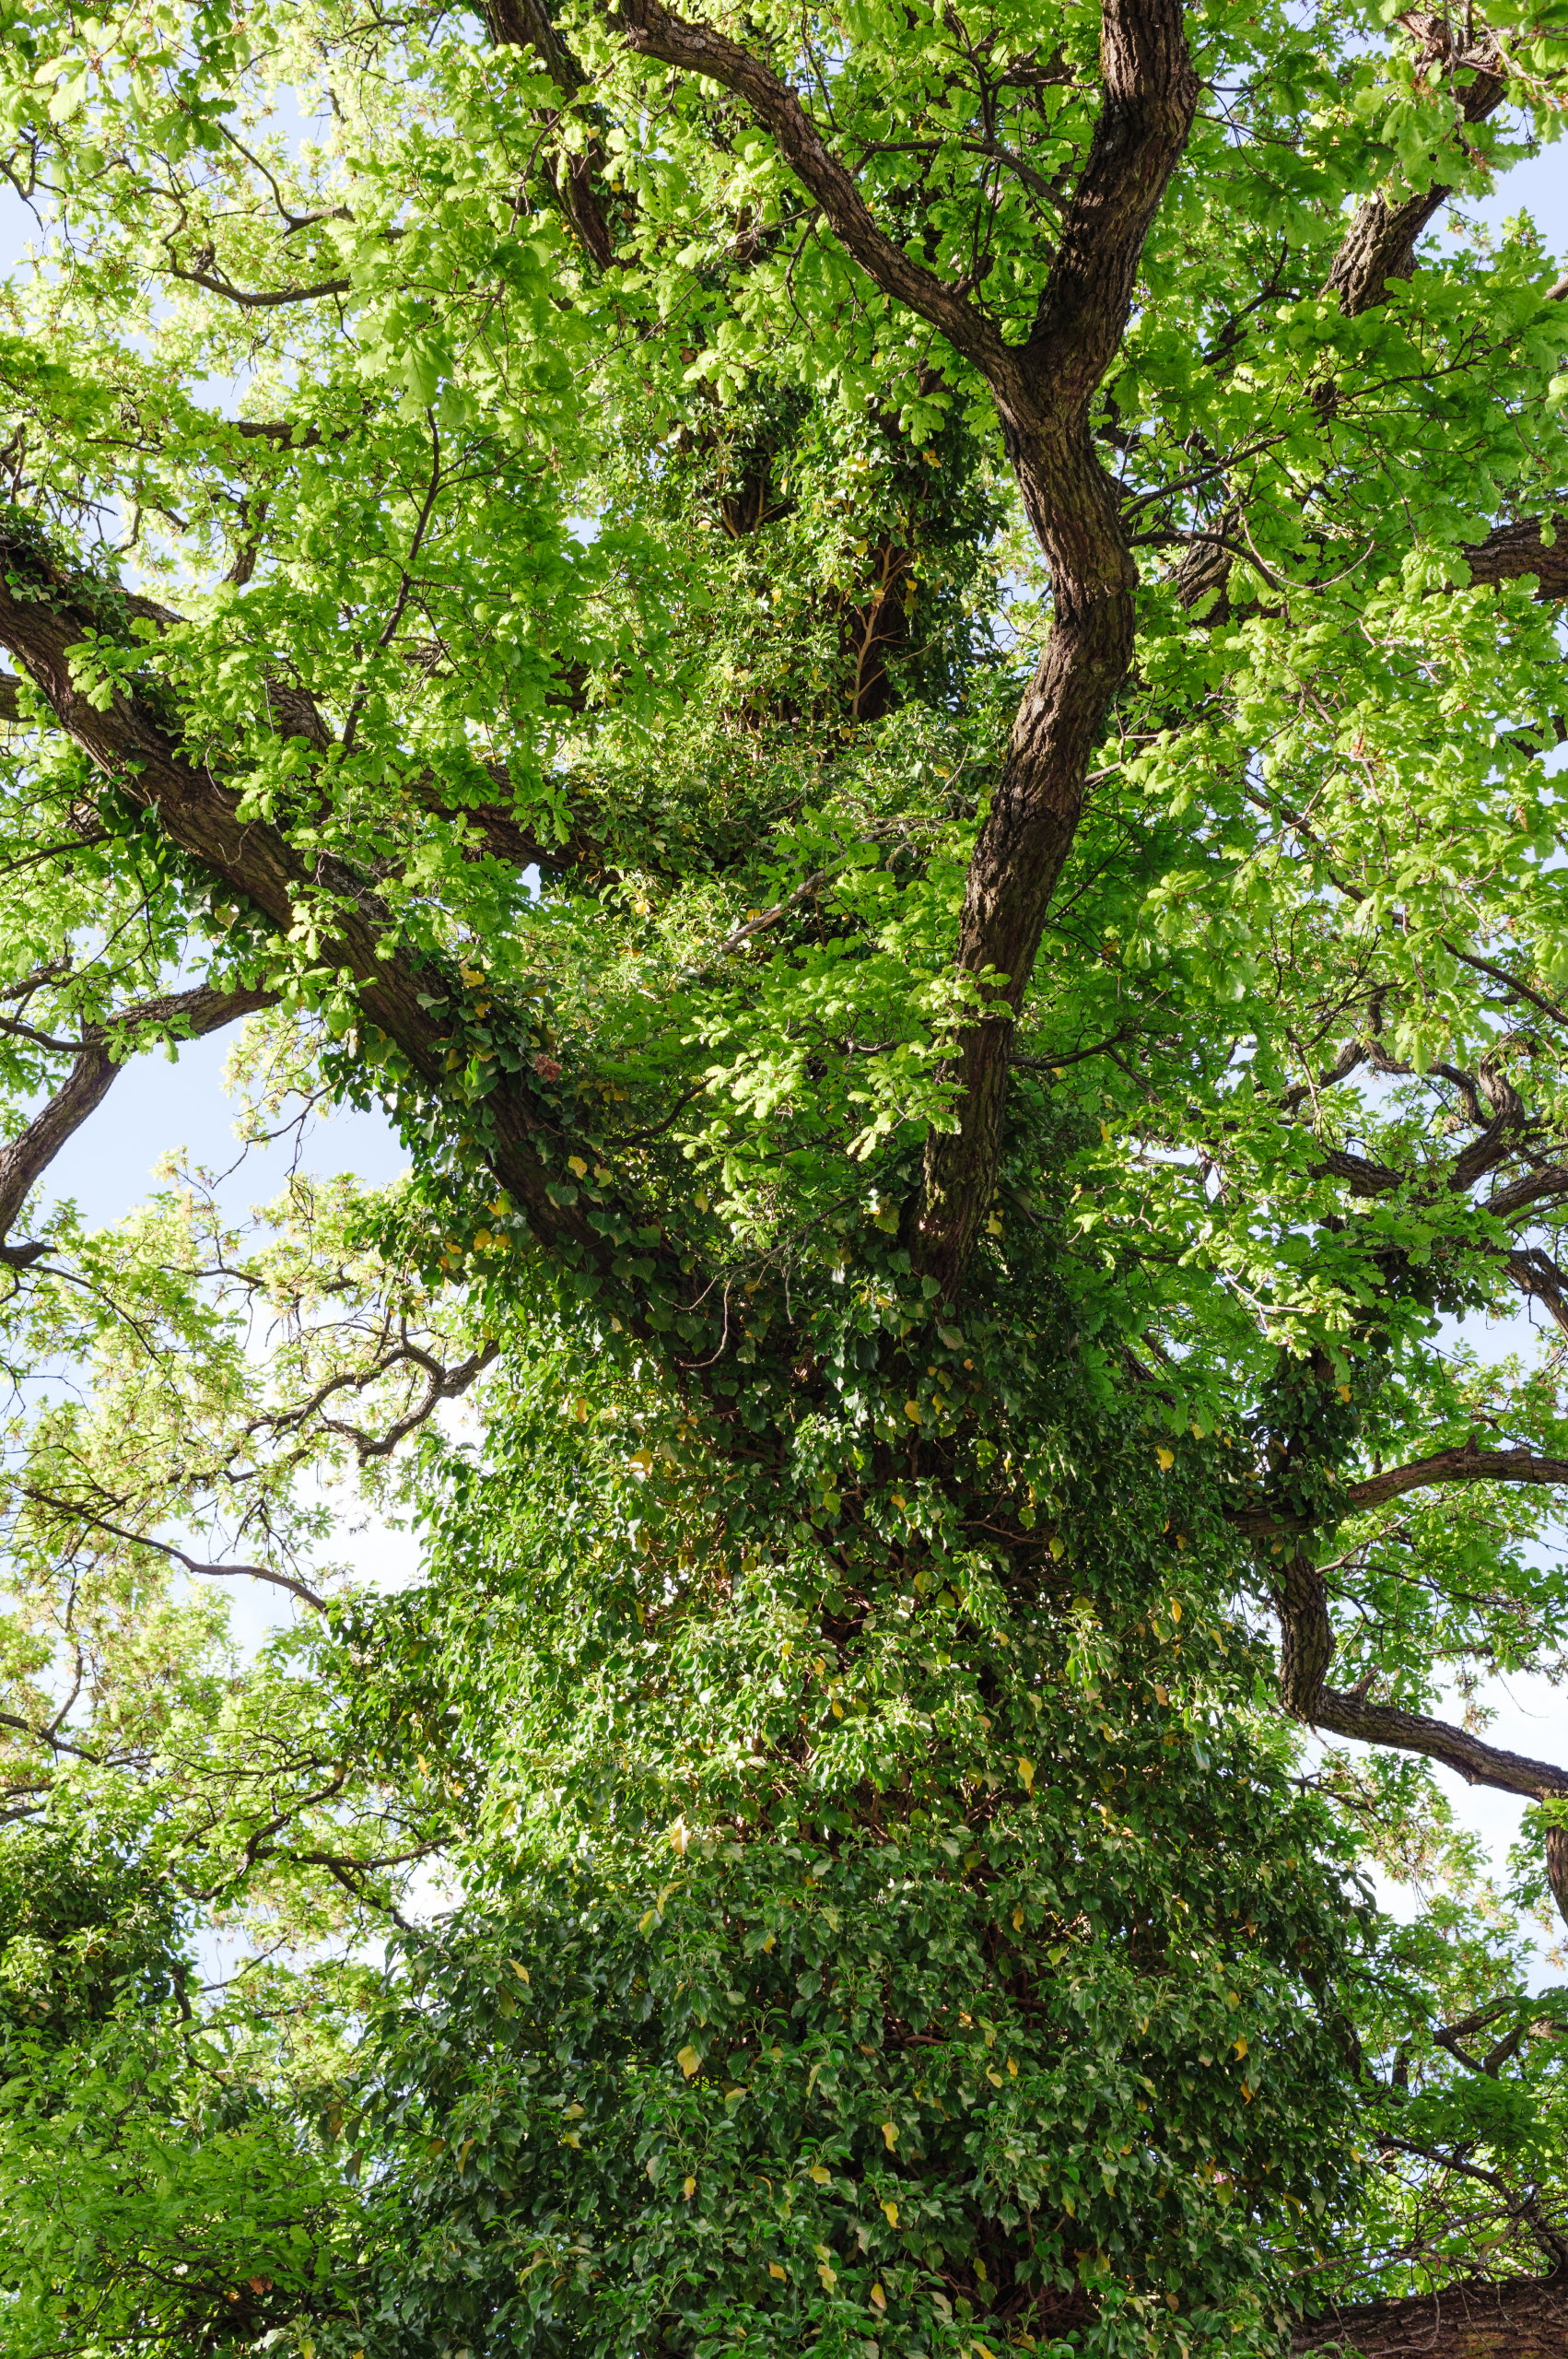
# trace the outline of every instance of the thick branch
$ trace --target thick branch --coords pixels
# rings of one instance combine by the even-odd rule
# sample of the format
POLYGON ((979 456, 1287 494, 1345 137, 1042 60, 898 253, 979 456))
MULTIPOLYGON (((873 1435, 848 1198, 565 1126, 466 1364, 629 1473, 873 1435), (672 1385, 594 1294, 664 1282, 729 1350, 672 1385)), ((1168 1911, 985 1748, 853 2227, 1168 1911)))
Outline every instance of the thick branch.
MULTIPOLYGON (((72 584, 27 536, 0 534, 0 641, 29 675, 62 726, 111 780, 156 816, 164 833, 209 873, 260 909, 285 937, 294 928, 297 909, 331 896, 331 928, 323 953, 355 985, 362 1015, 396 1045, 420 1086, 437 1102, 447 1097, 451 1027, 427 1001, 445 1002, 451 978, 396 946, 390 915, 363 880, 330 858, 304 859, 277 829, 256 818, 240 818, 240 793, 187 757, 171 722, 139 692, 122 687, 99 709, 75 684, 69 651, 103 623, 101 606, 90 616, 75 607, 72 584)), ((557 1176, 565 1154, 558 1116, 528 1077, 502 1074, 485 1101, 491 1166, 543 1244, 568 1247, 607 1267, 611 1251, 557 1176)))
POLYGON ((1020 491, 1050 569, 1053 626, 1014 725, 1009 753, 970 863, 956 963, 980 983, 984 1014, 961 1038, 957 1132, 930 1139, 914 1245, 922 1263, 953 1293, 989 1209, 1000 1156, 1012 1022, 1029 983, 1047 908, 1077 831, 1091 760, 1112 700, 1132 665, 1137 576, 1113 487, 1095 456, 1088 428, 1088 403, 1125 330, 1143 241, 1191 125, 1199 88, 1187 53, 1179 4, 1116 5, 1105 9, 1100 53, 1105 98, 1087 163, 1072 197, 1027 347, 992 384, 1020 491))
POLYGON ((1568 2343, 1568 2283, 1556 2272, 1550 2280, 1518 2279, 1497 2284, 1461 2281, 1439 2294, 1340 2308, 1302 2320, 1292 2337, 1292 2353, 1354 2352, 1368 2359, 1560 2359, 1568 2343))
MULTIPOLYGON (((255 988, 223 992, 203 987, 186 992, 152 999, 129 1008, 109 1025, 88 1027, 65 1083, 18 1138, 0 1150, 0 1241, 6 1237, 31 1188, 75 1133, 103 1099, 140 1036, 196 1039, 277 1002, 277 992, 255 988)), ((0 1257, 19 1265, 37 1258, 42 1248, 0 1248, 0 1257)))
POLYGON ((1509 1254, 1507 1262, 1508 1274, 1526 1297, 1540 1301, 1561 1332, 1568 1335, 1568 1284, 1554 1261, 1540 1249, 1527 1249, 1509 1254))
POLYGON ((1568 1770, 1486 1744, 1467 1731, 1424 1715, 1369 1701, 1360 1690, 1338 1691, 1324 1684, 1335 1649, 1323 1575, 1308 1555, 1299 1550, 1273 1573, 1273 1596, 1281 1625, 1278 1691, 1287 1711, 1300 1722, 1385 1748, 1418 1753, 1445 1765, 1471 1782, 1532 1797, 1568 1796, 1568 1770))
POLYGON ((1347 1485, 1345 1496, 1350 1508, 1363 1509, 1375 1507, 1413 1489, 1441 1483, 1492 1481, 1548 1485, 1568 1484, 1568 1461, 1541 1457, 1527 1449, 1482 1450, 1472 1438, 1462 1445, 1347 1485))
POLYGON ((818 206, 837 239, 883 291, 930 323, 992 382, 1008 363, 1006 348, 992 324, 954 288, 910 259, 877 222, 848 170, 829 149, 794 89, 755 55, 708 25, 685 21, 655 0, 619 0, 610 20, 626 29, 628 46, 637 53, 686 73, 710 79, 738 95, 769 131, 786 162, 818 206))
MULTIPOLYGON (((1472 1438, 1466 1443, 1346 1485, 1343 1494, 1346 1514, 1376 1507, 1417 1488, 1459 1482, 1491 1481, 1548 1485, 1568 1485, 1568 1461, 1540 1456, 1527 1449, 1482 1450, 1472 1438)), ((1255 1540, 1302 1533, 1311 1528, 1307 1520, 1261 1508, 1232 1510, 1228 1518, 1235 1530, 1255 1540)))
MULTIPOLYGON (((1331 267, 1323 292, 1339 296, 1342 311, 1352 317, 1386 300, 1389 278, 1409 279, 1414 275, 1414 245, 1431 219, 1453 194, 1451 183, 1435 183, 1394 204, 1376 192, 1363 201, 1331 267)), ((1459 144, 1459 125, 1479 123, 1501 103, 1505 91, 1504 63, 1484 26, 1468 48, 1457 41, 1446 18, 1413 10, 1398 19, 1416 42, 1416 64, 1428 80, 1444 82, 1450 90, 1457 121, 1451 137, 1459 144)))
POLYGON ((1180 0, 1106 0, 1101 32, 1102 107, 1026 344, 1012 347, 964 292, 915 262, 881 225, 796 93, 766 63, 711 26, 679 18, 658 0, 612 0, 607 12, 638 54, 718 83, 744 100, 842 245, 883 293, 929 322, 989 383, 1024 505, 1051 571, 1053 625, 1039 668, 1018 716, 1007 761, 971 865, 957 965, 980 981, 987 1010, 962 1039, 958 1134, 932 1139, 912 1240, 923 1265, 954 1291, 985 1215, 996 1180, 1012 1021, 1029 980, 1047 905, 1077 829, 1090 758, 1111 702, 1132 662, 1136 573, 1111 484, 1093 450, 1087 406, 1125 332, 1145 236, 1191 127, 1199 89, 1187 50, 1180 0))
MULTIPOLYGON (((570 100, 585 88, 587 77, 573 53, 562 40, 543 0, 489 0, 485 11, 492 40, 497 45, 532 51, 565 100, 570 100)), ((585 153, 560 153, 556 169, 556 191, 568 217, 589 252, 603 269, 614 262, 613 241, 594 182, 596 175, 603 173, 606 158, 595 141, 585 153)), ((546 116, 547 128, 554 129, 560 117, 546 116)))
POLYGON ((1568 598, 1568 511, 1558 511, 1548 519, 1539 516, 1496 527, 1482 543, 1463 546, 1458 553, 1469 567, 1470 583, 1492 586, 1530 576, 1537 578, 1539 601, 1568 598), (1551 546, 1544 545, 1543 530, 1550 526, 1554 535, 1551 546))
POLYGON ((1381 1747, 1418 1753, 1449 1766, 1469 1782, 1533 1798, 1568 1795, 1568 1769, 1491 1746, 1451 1724, 1323 1686, 1311 1711, 1301 1715, 1317 1727, 1381 1747))

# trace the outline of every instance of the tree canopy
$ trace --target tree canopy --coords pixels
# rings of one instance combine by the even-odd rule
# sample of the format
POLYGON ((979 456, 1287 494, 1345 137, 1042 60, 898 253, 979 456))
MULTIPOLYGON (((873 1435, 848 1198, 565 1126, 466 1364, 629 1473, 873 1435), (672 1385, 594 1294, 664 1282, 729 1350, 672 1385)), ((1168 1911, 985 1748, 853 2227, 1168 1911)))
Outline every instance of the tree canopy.
POLYGON ((7 1373, 0 1721, 0 2350, 419 2359, 998 2359, 1004 2349, 1166 2359, 1312 2348, 1561 2351, 1568 2326, 1568 1991, 1544 1987, 1539 1942, 1568 1904, 1568 1768, 1488 1742, 1486 1682, 1563 1665, 1558 1496, 1568 1479, 1568 869, 1556 779, 1568 582, 1563 278, 1527 216, 1490 233, 1474 205, 1560 129, 1568 42, 1563 0, 1447 15, 1338 0, 953 0, 673 12, 656 0, 108 5, 0 0, 5 167, 40 236, 0 305, 1 1320, 7 1373), (47 1187, 53 1157, 158 1053, 231 1027, 241 1133, 259 1142, 333 1103, 385 1109, 409 1159, 393 1187, 294 1178, 246 1223, 216 1174, 175 1158, 142 1209, 96 1231, 47 1187), (1485 1876, 1429 1763, 1527 1800, 1507 1877, 1485 1876), (333 1562, 340 1520, 368 1509, 417 1530, 420 1579, 391 1593, 333 1562), (288 1601, 259 1648, 230 1631, 233 1579, 288 1601), (1407 1922, 1378 1911, 1370 1868, 1422 1891, 1407 1922), (1535 1325, 1500 1359, 1484 1323, 1525 1306, 1535 1325))

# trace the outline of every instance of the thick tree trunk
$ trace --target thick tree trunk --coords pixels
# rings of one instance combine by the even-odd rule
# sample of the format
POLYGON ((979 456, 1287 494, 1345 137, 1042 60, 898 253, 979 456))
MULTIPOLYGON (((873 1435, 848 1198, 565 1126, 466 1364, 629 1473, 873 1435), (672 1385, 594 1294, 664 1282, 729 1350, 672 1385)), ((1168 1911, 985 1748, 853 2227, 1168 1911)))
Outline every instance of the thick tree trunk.
POLYGON ((1557 2276, 1546 2281, 1518 2280, 1501 2284, 1462 2283, 1446 2288, 1439 2294, 1344 2308, 1305 2319, 1292 2339, 1293 2353, 1343 2352, 1363 2354, 1363 2359, 1563 2359, 1568 2351, 1568 2281, 1557 2276))
POLYGON ((1188 53, 1181 0, 1106 0, 1099 49, 1104 100, 1088 157, 1070 203, 1027 341, 1012 346, 966 296, 918 264, 883 229, 796 93, 766 62, 712 26, 680 18, 657 0, 621 0, 605 11, 639 53, 734 90, 755 111, 845 248, 885 292, 931 323, 989 384, 1025 509, 1050 570, 1053 621, 1041 663, 1017 717, 1007 761, 974 856, 958 950, 959 969, 978 980, 983 1012, 960 1039, 956 1132, 930 1141, 921 1203, 912 1210, 908 1238, 921 1265, 953 1294, 989 1210, 1000 1153, 1010 1032, 1034 965, 1047 910, 1079 824, 1088 765, 1112 701, 1132 665, 1136 574, 1112 487, 1091 447, 1088 407, 1126 333, 1144 241, 1195 117, 1199 87, 1188 53))

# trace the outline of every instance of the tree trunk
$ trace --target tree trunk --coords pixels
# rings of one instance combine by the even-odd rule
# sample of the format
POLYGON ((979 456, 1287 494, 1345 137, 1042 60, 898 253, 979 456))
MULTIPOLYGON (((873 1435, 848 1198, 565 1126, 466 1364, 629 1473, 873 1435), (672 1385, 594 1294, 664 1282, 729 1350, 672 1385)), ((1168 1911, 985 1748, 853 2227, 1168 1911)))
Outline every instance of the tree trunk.
POLYGON ((1562 2359, 1568 2351, 1568 2280, 1555 2277, 1546 2280, 1517 2280, 1495 2285, 1474 2282, 1448 2286, 1439 2294, 1338 2309, 1304 2321, 1292 2340, 1293 2353, 1338 2351, 1361 2353, 1367 2359, 1562 2359))

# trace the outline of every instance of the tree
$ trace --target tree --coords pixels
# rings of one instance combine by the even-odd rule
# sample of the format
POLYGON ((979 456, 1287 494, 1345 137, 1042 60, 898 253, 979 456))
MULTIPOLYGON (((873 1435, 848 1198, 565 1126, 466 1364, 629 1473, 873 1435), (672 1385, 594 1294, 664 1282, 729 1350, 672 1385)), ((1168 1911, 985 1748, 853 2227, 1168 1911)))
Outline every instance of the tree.
POLYGON ((157 1891, 170 1923, 243 1926, 259 1960, 185 2019, 146 1976, 27 2049, 8 2093, 15 2345, 574 2352, 1132 2350, 1474 2336, 1556 2349, 1564 2243, 1560 1997, 1526 1995, 1528 1913, 1568 1901, 1568 1768, 1509 1755, 1433 1710, 1446 1684, 1557 1663, 1563 1574, 1541 1560, 1568 1461, 1556 1358, 1489 1365, 1456 1319, 1524 1298, 1567 1332, 1559 828, 1562 293, 1527 220, 1496 243, 1465 224, 1468 197, 1557 127, 1562 21, 1121 0, 1047 18, 994 6, 675 16, 652 0, 389 18, 335 7, 67 15, 46 0, 6 19, 10 173, 56 241, 10 305, 1 641, 9 651, 4 1260, 10 1275, 11 1813, 100 1842, 107 1922, 157 1891), (293 1188, 249 1241, 193 1172, 115 1233, 36 1212, 48 1163, 142 1051, 238 1022, 256 1132, 295 1097, 385 1105, 413 1159, 401 1189, 293 1188), (1355 1866, 1462 1860, 1422 1760, 1531 1798, 1515 1895, 1380 1921, 1355 1866), (313 1567, 332 1520, 309 1478, 354 1473, 425 1525, 428 1578, 381 1601, 313 1567), (240 1572, 284 1588, 313 1618, 241 1665, 208 1579, 240 1572), (432 1922, 408 1894, 439 1858, 462 1904, 432 1922), (480 1449, 440 1422, 464 1395, 483 1402, 480 1449))

